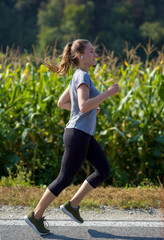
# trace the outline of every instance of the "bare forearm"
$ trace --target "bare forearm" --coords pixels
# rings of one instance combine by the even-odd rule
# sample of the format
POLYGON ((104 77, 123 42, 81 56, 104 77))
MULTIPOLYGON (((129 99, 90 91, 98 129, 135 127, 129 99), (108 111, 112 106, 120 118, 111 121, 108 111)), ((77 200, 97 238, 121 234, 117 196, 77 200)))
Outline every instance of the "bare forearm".
POLYGON ((66 110, 71 111, 71 102, 65 102, 67 103, 63 103, 59 105, 58 103, 58 107, 59 107, 66 110))
POLYGON ((105 100, 109 97, 113 95, 110 95, 109 91, 108 90, 104 92, 97 96, 93 98, 90 98, 87 100, 86 101, 83 105, 82 109, 82 113, 83 111, 84 113, 89 111, 93 109, 94 108, 95 108, 105 100))
POLYGON ((58 103, 58 107, 59 107, 63 109, 65 109, 70 111, 71 109, 71 104, 69 92, 69 86, 63 93, 59 99, 58 103))
POLYGON ((100 104, 109 97, 114 95, 119 92, 119 88, 118 84, 114 84, 104 92, 95 97, 91 98, 89 98, 89 91, 88 87, 83 84, 78 88, 78 97, 79 107, 81 112, 85 113, 93 109, 94 108, 98 107, 99 103, 100 104))

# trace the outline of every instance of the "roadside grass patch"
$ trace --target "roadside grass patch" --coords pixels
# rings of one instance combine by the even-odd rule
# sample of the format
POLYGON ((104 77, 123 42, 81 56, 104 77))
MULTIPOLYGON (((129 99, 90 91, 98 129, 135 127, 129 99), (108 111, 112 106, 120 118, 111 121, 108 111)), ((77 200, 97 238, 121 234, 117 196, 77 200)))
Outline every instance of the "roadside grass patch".
MULTIPOLYGON (((138 208, 147 209, 151 207, 159 209, 162 208, 162 204, 163 198, 162 200, 163 189, 159 187, 135 188, 117 188, 109 186, 105 188, 103 187, 99 187, 91 192, 89 195, 84 198, 80 205, 83 210, 89 209, 92 210, 96 209, 100 209, 104 206, 115 208, 124 209, 133 209, 138 208)), ((45 190, 45 187, 40 187, 12 186, 0 186, 0 205, 21 206, 31 206, 33 209, 39 201, 45 190)), ((79 186, 72 185, 67 188, 52 202, 51 206, 58 207, 66 201, 71 199, 74 194, 78 190, 79 186)))

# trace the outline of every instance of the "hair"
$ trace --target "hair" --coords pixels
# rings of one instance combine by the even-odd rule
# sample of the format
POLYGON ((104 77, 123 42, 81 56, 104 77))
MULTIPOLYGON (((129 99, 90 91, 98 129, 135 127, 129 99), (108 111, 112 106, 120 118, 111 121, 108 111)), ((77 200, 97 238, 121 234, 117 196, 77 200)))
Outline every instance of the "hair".
POLYGON ((71 66, 73 67, 77 67, 79 63, 79 60, 77 55, 78 53, 83 54, 87 44, 89 43, 89 41, 84 39, 78 39, 74 41, 72 42, 74 43, 69 42, 64 48, 64 50, 62 56, 61 63, 60 61, 59 65, 52 63, 51 64, 46 61, 43 61, 44 64, 47 65, 50 71, 60 74, 67 74, 71 66))

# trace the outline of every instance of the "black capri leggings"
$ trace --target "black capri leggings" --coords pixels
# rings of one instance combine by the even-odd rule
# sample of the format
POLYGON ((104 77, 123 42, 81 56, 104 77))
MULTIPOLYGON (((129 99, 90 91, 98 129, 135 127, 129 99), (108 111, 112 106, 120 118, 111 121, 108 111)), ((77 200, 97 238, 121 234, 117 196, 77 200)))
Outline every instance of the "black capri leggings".
POLYGON ((93 136, 90 135, 80 130, 72 128, 65 129, 63 139, 65 147, 65 151, 62 160, 60 172, 58 176, 47 188, 57 197, 61 192, 64 189, 71 184, 73 180, 80 168, 85 159, 93 166, 95 171, 86 179, 89 184, 94 188, 95 188, 99 185, 109 177, 110 171, 109 164, 105 155, 102 149, 93 136))

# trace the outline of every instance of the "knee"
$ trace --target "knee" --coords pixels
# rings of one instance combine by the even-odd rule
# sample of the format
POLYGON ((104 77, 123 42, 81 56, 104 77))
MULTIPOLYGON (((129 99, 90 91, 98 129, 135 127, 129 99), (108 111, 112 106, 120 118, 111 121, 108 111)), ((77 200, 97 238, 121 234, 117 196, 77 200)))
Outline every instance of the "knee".
POLYGON ((64 176, 62 176, 59 181, 59 186, 60 184, 63 188, 64 189, 70 185, 73 181, 74 177, 73 176, 69 177, 66 175, 64 176))
POLYGON ((72 183, 73 179, 71 176, 71 178, 66 176, 61 176, 59 175, 48 187, 49 190, 57 197, 63 190, 64 189, 70 185, 72 183))
POLYGON ((100 174, 102 181, 108 180, 107 179, 109 178, 110 174, 110 168, 108 164, 106 167, 105 165, 105 169, 104 167, 103 172, 102 170, 100 174))

